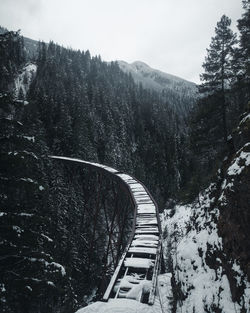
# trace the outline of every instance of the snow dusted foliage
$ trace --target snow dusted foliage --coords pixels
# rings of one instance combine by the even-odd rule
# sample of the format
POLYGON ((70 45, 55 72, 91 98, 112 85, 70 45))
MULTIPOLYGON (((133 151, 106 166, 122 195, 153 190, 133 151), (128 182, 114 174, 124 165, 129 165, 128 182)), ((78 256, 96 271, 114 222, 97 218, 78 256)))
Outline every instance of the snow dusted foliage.
POLYGON ((162 215, 163 230, 165 229, 164 243, 166 259, 172 263, 176 287, 175 294, 177 300, 176 307, 176 312, 188 313, 193 312, 217 312, 224 313, 247 312, 250 296, 250 285, 247 279, 236 260, 229 260, 223 249, 222 239, 218 234, 218 229, 217 225, 220 215, 219 209, 215 204, 216 199, 214 196, 217 188, 216 184, 211 184, 199 197, 198 201, 190 205, 178 205, 172 210, 166 210, 162 215), (234 271, 238 288, 243 290, 242 294, 238 302, 233 302, 228 274, 229 270, 234 271))
POLYGON ((14 95, 18 98, 25 99, 31 83, 34 78, 35 75, 37 70, 37 65, 33 63, 29 63, 24 66, 24 67, 20 72, 15 79, 14 84, 14 95))

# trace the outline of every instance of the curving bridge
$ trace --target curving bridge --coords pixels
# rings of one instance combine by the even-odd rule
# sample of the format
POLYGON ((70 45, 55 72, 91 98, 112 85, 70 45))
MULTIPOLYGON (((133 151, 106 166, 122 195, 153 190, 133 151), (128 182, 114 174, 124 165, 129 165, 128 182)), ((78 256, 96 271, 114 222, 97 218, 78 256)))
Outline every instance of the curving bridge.
POLYGON ((161 226, 159 216, 158 208, 156 203, 147 189, 143 184, 133 177, 124 173, 107 166, 101 164, 84 161, 79 159, 57 156, 51 156, 51 158, 61 160, 80 163, 84 166, 111 176, 115 180, 122 184, 128 194, 134 208, 134 215, 131 233, 126 247, 116 267, 112 277, 101 300, 106 301, 113 298, 133 299, 143 303, 154 305, 158 272, 163 269, 162 254, 162 241, 161 226))

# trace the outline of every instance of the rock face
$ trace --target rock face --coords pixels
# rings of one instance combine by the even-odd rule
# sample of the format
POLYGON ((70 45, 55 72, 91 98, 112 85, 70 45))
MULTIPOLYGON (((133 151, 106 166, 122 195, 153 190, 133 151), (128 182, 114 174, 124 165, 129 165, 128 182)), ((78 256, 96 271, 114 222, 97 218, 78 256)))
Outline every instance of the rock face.
POLYGON ((165 211, 162 217, 163 221, 164 239, 166 266, 168 271, 172 271, 173 275, 172 287, 175 299, 176 313, 186 312, 232 313, 236 312, 245 313, 250 311, 250 229, 249 225, 250 219, 250 116, 249 111, 243 115, 239 124, 232 135, 229 155, 225 159, 214 183, 210 184, 209 188, 202 192, 194 203, 182 206, 178 205, 171 209, 165 211))
POLYGON ((26 64, 19 73, 16 77, 14 83, 14 94, 16 98, 21 99, 25 99, 31 83, 35 76, 37 71, 37 66, 35 63, 29 62, 31 63, 26 64))
POLYGON ((233 134, 233 140, 236 152, 231 155, 228 159, 224 161, 224 165, 222 168, 222 176, 224 179, 222 184, 221 193, 219 200, 220 216, 218 225, 219 231, 219 235, 223 238, 223 242, 226 254, 230 257, 238 260, 244 272, 247 273, 248 279, 250 281, 250 225, 249 227, 250 219, 250 113, 246 112, 242 117, 238 127, 233 134))

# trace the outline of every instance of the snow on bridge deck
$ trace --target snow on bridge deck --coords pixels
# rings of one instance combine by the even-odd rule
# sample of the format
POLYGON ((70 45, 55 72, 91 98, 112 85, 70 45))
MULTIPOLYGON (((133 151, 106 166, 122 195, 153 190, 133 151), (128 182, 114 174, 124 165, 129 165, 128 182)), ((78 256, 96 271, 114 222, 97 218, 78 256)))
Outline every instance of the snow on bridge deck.
POLYGON ((154 308, 153 306, 149 306, 145 304, 140 303, 136 301, 127 299, 126 300, 122 299, 113 299, 108 302, 109 303, 104 303, 99 301, 91 305, 77 311, 76 313, 158 313, 162 311, 159 311, 160 307, 154 308))
MULTIPOLYGON (((105 303, 99 301, 92 304, 79 310, 75 313, 168 313, 172 312, 172 306, 173 296, 171 286, 171 276, 170 272, 165 274, 158 275, 158 279, 155 300, 153 305, 149 305, 141 303, 137 301, 129 299, 111 299, 105 303)), ((127 282, 129 285, 129 280, 127 282)))
MULTIPOLYGON (((109 301, 107 304, 107 311, 99 311, 102 312, 114 312, 108 310, 109 306, 113 307, 120 303, 118 298, 126 299, 125 311, 117 308, 115 312, 138 312, 139 306, 144 313, 149 312, 154 312, 150 306, 140 303, 141 302, 153 305, 156 291, 157 277, 159 271, 162 254, 161 235, 161 229, 157 205, 145 186, 132 176, 120 172, 108 166, 72 158, 56 156, 51 156, 51 158, 81 163, 85 165, 108 173, 119 179, 126 186, 134 205, 136 219, 132 231, 129 243, 122 256, 114 273, 103 297, 103 301, 109 301), (137 311, 133 310, 132 308, 128 308, 131 299, 137 300, 137 311), (116 299, 111 302, 110 299, 116 299)), ((97 312, 96 309, 103 306, 103 303, 97 302, 89 312, 97 312)))

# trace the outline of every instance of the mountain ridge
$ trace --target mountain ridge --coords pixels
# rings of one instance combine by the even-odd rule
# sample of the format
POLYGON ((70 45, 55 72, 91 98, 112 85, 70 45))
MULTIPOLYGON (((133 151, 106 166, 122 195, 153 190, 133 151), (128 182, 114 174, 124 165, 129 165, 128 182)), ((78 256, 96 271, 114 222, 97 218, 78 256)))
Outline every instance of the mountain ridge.
POLYGON ((196 85, 194 82, 188 80, 173 74, 168 73, 162 70, 154 68, 149 65, 145 62, 140 60, 136 60, 131 63, 121 60, 117 60, 118 64, 121 63, 125 63, 129 65, 137 67, 139 66, 147 68, 156 72, 158 72, 164 75, 166 75, 173 79, 175 79, 181 81, 182 81, 196 85))
MULTIPOLYGON (((197 96, 197 85, 194 83, 172 74, 166 73, 160 70, 151 67, 143 61, 137 60, 131 63, 121 60, 113 61, 118 63, 120 69, 127 74, 131 74, 133 79, 138 85, 140 82, 145 89, 149 89, 155 91, 159 93, 163 96, 164 101, 169 103, 172 108, 180 117, 186 117, 192 108, 190 104, 195 103, 197 96)), ((24 43, 24 48, 29 58, 33 59, 37 58, 38 46, 39 42, 35 40, 31 39, 27 37, 23 37, 24 43)), ((0 35, 10 30, 0 25, 0 35)), ((106 63, 112 63, 111 61, 106 63)))
POLYGON ((152 82, 151 88, 154 89, 161 89, 168 88, 169 80, 176 82, 178 84, 185 84, 191 88, 193 87, 195 89, 197 85, 194 83, 180 77, 170 74, 158 69, 153 68, 144 62, 142 61, 137 60, 131 63, 121 60, 117 60, 117 62, 119 66, 124 72, 128 72, 132 74, 133 78, 137 80, 143 84, 141 85, 146 85, 146 84, 145 80, 142 80, 142 77, 137 77, 135 74, 139 75, 152 80, 151 84, 152 82), (154 87, 153 81, 158 85, 154 87), (162 78, 162 81, 159 80, 159 78, 162 78))
POLYGON ((195 103, 197 96, 197 86, 195 83, 188 81, 184 79, 171 74, 166 73, 157 69, 154 69, 144 62, 140 61, 135 61, 131 63, 127 63, 126 61, 118 60, 117 62, 121 70, 128 74, 131 74, 135 82, 142 85, 144 88, 153 90, 160 93, 163 97, 165 101, 169 102, 174 110, 181 116, 185 116, 189 113, 193 106, 189 103, 195 103))

